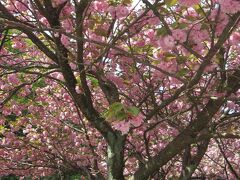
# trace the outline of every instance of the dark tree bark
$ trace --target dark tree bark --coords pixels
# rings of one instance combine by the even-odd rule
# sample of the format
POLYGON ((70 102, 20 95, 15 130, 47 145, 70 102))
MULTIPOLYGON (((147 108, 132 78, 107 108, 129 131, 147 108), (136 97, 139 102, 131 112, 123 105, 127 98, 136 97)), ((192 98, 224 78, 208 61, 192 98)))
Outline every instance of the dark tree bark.
POLYGON ((203 141, 198 144, 197 151, 196 155, 192 157, 191 154, 191 147, 186 148, 184 152, 183 163, 183 167, 181 175, 179 179, 184 180, 190 180, 192 176, 192 175, 195 171, 200 163, 207 150, 208 145, 210 141, 210 138, 205 138, 207 139, 203 141))
POLYGON ((109 137, 110 141, 108 145, 107 155, 108 173, 108 179, 111 180, 124 180, 123 172, 124 168, 124 146, 126 137, 121 135, 120 133, 116 133, 116 135, 111 137, 109 137))

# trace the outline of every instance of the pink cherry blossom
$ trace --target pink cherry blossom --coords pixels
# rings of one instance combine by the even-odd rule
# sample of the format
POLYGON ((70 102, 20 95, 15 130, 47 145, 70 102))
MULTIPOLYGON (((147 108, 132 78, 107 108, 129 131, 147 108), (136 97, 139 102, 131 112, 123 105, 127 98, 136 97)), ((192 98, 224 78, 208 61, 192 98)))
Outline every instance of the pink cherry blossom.
POLYGON ((200 0, 179 0, 179 2, 181 5, 188 6, 192 6, 196 4, 200 3, 200 0))
POLYGON ((158 43, 161 48, 162 46, 162 48, 167 50, 168 49, 172 49, 175 45, 175 41, 173 37, 173 36, 168 35, 158 40, 158 43))
POLYGON ((94 3, 94 7, 97 11, 102 12, 103 12, 108 8, 108 4, 104 1, 95 1, 94 3))
POLYGON ((190 179, 196 177, 208 179, 239 179, 240 157, 238 153, 240 147, 239 132, 240 93, 239 84, 240 49, 239 42, 239 2, 235 0, 213 0, 209 1, 189 0, 149 2, 153 5, 126 0, 120 1, 96 0, 92 1, 76 0, 55 0, 49 1, 37 0, 1 0, 0 5, 0 117, 0 177, 14 175, 22 179, 26 178, 39 179, 46 177, 58 179, 67 179, 75 177, 82 179, 190 179), (190 164, 197 164, 196 168, 190 164), (189 173, 190 177, 184 177, 189 173))
POLYGON ((67 48, 70 43, 69 38, 69 37, 63 34, 61 37, 61 41, 63 44, 63 46, 64 44, 67 48))
POLYGON ((17 85, 19 82, 19 80, 16 74, 11 74, 9 75, 8 76, 8 82, 14 84, 12 85, 17 85))
POLYGON ((120 131, 121 131, 122 134, 127 134, 129 132, 130 126, 130 122, 128 121, 119 121, 121 122, 117 122, 114 126, 114 128, 120 131))
POLYGON ((127 7, 125 6, 120 5, 116 7, 116 15, 118 18, 122 18, 127 16, 129 13, 129 11, 127 7))
POLYGON ((175 29, 172 31, 172 35, 174 39, 182 43, 186 41, 187 37, 186 31, 185 33, 184 30, 179 29, 175 29))
POLYGON ((141 125, 143 121, 143 116, 141 115, 137 115, 139 116, 136 116, 132 118, 131 117, 130 123, 135 127, 137 127, 141 125))
POLYGON ((217 1, 221 6, 221 10, 226 13, 231 13, 233 14, 238 12, 239 10, 240 12, 240 4, 238 0, 227 0, 229 1, 223 0, 219 0, 217 1))

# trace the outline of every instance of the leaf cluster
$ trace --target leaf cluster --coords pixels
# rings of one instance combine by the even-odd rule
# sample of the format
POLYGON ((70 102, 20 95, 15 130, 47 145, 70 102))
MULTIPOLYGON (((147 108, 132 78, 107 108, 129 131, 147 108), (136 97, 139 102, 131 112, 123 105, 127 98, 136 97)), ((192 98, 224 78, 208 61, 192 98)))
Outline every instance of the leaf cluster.
POLYGON ((121 121, 138 115, 139 114, 139 110, 138 108, 134 106, 130 106, 128 107, 119 102, 115 102, 109 106, 108 110, 104 112, 103 116, 106 120, 110 122, 117 121, 121 121))

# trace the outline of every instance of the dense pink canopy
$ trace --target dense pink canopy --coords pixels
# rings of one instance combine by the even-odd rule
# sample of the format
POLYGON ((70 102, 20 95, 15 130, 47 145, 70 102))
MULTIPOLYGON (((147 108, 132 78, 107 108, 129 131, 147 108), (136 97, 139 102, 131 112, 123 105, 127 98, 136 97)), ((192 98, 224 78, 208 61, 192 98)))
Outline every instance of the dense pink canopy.
POLYGON ((240 179, 240 128, 239 124, 240 110, 240 4, 238 0, 158 0, 154 1, 104 0, 1 0, 0 6, 0 177, 12 174, 21 177, 32 176, 36 177, 49 176, 61 177, 80 176, 90 179, 119 179, 130 178, 138 180, 150 178, 157 179, 168 179, 172 178, 189 179, 193 177, 240 179))

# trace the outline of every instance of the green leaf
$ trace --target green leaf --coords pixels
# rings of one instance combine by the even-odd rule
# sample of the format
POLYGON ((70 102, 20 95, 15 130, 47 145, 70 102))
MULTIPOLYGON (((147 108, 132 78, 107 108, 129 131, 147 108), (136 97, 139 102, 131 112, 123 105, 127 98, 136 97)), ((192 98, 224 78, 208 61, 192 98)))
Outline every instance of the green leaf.
POLYGON ((128 118, 130 116, 128 115, 133 116, 134 116, 138 115, 140 111, 139 110, 138 108, 133 106, 127 107, 125 107, 122 103, 118 102, 116 102, 109 106, 109 109, 105 112, 103 116, 107 119, 106 120, 111 122, 112 121, 121 121, 128 118))
POLYGON ((95 29, 95 32, 97 35, 107 37, 108 33, 105 29, 101 28, 97 28, 99 29, 95 29))
POLYGON ((100 86, 99 85, 99 83, 97 79, 93 77, 89 76, 87 77, 91 82, 94 87, 100 86))
POLYGON ((30 101, 29 100, 28 98, 23 98, 25 97, 21 98, 23 97, 19 97, 18 102, 21 104, 26 104, 30 101))
POLYGON ((32 88, 34 91, 38 88, 42 88, 47 86, 44 79, 42 78, 41 77, 38 81, 32 84, 32 88))
POLYGON ((29 110, 27 109, 23 109, 22 111, 22 115, 25 116, 29 114, 29 110))
POLYGON ((185 63, 188 58, 185 56, 178 56, 177 55, 176 60, 178 64, 182 64, 185 63))
POLYGON ((193 6, 193 7, 198 14, 201 15, 205 16, 204 11, 202 10, 200 5, 197 4, 193 6))
POLYGON ((185 68, 181 69, 181 70, 177 72, 177 75, 181 77, 185 76, 188 72, 188 69, 186 68, 185 68))
POLYGON ((165 60, 167 61, 171 61, 171 60, 176 58, 176 55, 175 55, 171 53, 168 52, 164 54, 165 56, 165 60))
POLYGON ((17 116, 16 115, 12 113, 13 114, 5 116, 8 121, 16 121, 17 120, 17 116))
POLYGON ((12 99, 21 104, 27 104, 29 102, 29 98, 19 96, 15 94, 15 95, 12 96, 12 99))
POLYGON ((130 0, 122 0, 122 2, 124 5, 128 5, 132 3, 134 1, 130 0))
MULTIPOLYGON (((113 104, 109 106, 108 110, 103 114, 103 117, 105 117, 107 121, 111 122, 114 121, 121 121, 128 118, 128 114, 129 112, 122 103, 118 102, 117 102, 113 103, 113 104)), ((135 110, 134 111, 135 113, 135 110)))
POLYGON ((187 23, 180 23, 178 27, 178 28, 183 29, 189 26, 188 25, 187 23))
POLYGON ((168 33, 165 27, 160 27, 162 28, 157 29, 157 35, 160 36, 164 36, 168 34, 168 33))
POLYGON ((126 112, 124 111, 120 111, 115 114, 115 119, 119 121, 121 121, 128 118, 128 116, 126 112))
POLYGON ((138 115, 140 111, 139 110, 137 107, 133 106, 129 107, 128 106, 127 110, 130 114, 134 116, 138 115))
POLYGON ((178 0, 165 0, 166 5, 169 7, 171 7, 177 4, 178 0))
POLYGON ((180 23, 178 20, 180 19, 177 19, 177 21, 171 24, 171 27, 175 29, 184 29, 189 26, 188 25, 187 23, 180 23))
POLYGON ((5 131, 5 127, 2 125, 0 125, 0 134, 1 134, 5 131))
POLYGON ((114 102, 116 103, 111 104, 109 108, 110 111, 119 111, 123 109, 124 108, 123 104, 119 102, 114 102))

